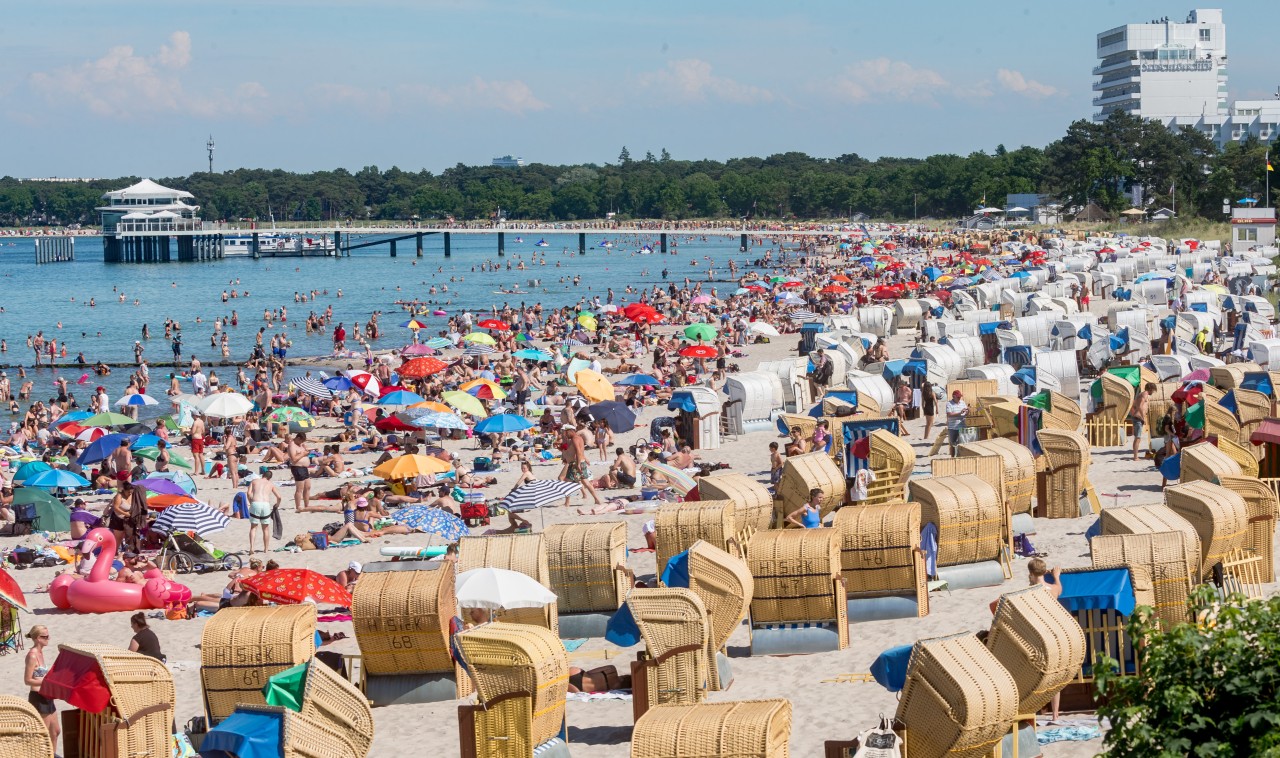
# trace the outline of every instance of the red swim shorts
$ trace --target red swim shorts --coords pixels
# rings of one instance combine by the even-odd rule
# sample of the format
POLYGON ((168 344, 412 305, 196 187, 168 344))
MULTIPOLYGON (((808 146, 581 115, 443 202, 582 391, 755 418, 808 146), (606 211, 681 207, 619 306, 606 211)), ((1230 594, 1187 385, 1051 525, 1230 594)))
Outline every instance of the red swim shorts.
POLYGON ((198 453, 204 453, 204 438, 193 438, 191 441, 191 451, 193 454, 198 453))

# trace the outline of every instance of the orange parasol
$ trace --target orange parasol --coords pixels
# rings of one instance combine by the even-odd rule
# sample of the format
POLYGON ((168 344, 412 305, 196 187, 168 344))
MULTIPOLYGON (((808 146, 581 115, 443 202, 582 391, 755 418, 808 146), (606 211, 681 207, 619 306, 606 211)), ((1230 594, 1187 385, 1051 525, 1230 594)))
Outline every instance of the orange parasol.
POLYGON ((574 379, 577 388, 582 395, 592 402, 601 402, 614 399, 616 393, 613 385, 600 373, 587 369, 583 369, 576 372, 574 379))
POLYGON ((372 474, 377 477, 390 481, 431 474, 443 474, 453 469, 452 465, 433 456, 425 456, 418 454, 408 454, 386 461, 373 469, 372 474))
POLYGON ((257 595, 263 600, 280 604, 296 604, 309 600, 320 603, 349 607, 352 602, 351 594, 339 585, 334 580, 308 569, 289 568, 269 570, 255 575, 241 581, 242 586, 257 595))
POLYGON ((444 413, 450 414, 454 413, 454 410, 441 402, 428 400, 410 405, 407 408, 424 408, 444 413))
POLYGON ((405 362, 397 371, 401 377, 416 379, 427 377, 445 370, 449 365, 433 357, 418 357, 405 362))
POLYGON ((147 500, 147 507, 153 510, 161 510, 173 506, 188 503, 197 503, 199 501, 189 495, 156 494, 151 497, 147 500))

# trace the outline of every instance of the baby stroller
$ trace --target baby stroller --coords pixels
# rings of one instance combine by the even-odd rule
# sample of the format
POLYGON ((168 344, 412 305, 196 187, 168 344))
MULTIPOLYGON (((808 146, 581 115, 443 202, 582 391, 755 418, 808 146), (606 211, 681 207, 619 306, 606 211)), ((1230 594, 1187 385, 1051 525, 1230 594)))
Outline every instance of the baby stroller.
POLYGON ((233 571, 243 567, 242 553, 229 553, 219 550, 210 543, 200 538, 193 532, 175 532, 167 536, 160 550, 158 563, 163 570, 170 570, 182 574, 194 572, 199 573, 222 570, 233 571))

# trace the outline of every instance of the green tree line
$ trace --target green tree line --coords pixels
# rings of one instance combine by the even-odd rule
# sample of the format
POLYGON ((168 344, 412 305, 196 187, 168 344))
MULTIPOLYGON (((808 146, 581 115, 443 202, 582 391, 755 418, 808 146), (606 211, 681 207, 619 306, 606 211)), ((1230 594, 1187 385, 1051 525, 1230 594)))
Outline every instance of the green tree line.
MULTIPOLYGON (((1027 147, 913 158, 883 157, 873 161, 852 153, 826 159, 795 152, 722 161, 673 159, 666 150, 636 159, 625 146, 614 163, 559 166, 534 164, 514 169, 459 164, 438 174, 367 166, 354 173, 344 169, 306 173, 251 168, 156 179, 164 185, 193 192, 206 220, 271 219, 282 221, 489 219, 497 217, 561 221, 600 218, 611 212, 623 219, 752 218, 837 219, 860 213, 877 219, 956 218, 969 214, 981 202, 1001 206, 1007 193, 1046 193, 1069 209, 1094 203, 1113 213, 1129 206, 1128 189, 1141 184, 1149 206, 1172 205, 1176 193, 1179 214, 1219 217, 1222 199, 1262 193, 1265 145, 1252 139, 1218 148, 1204 133, 1189 129, 1173 132, 1156 123, 1117 113, 1101 124, 1082 120, 1071 124, 1063 137, 1044 148, 1027 147)), ((0 224, 9 226, 95 224, 102 193, 137 181, 137 176, 89 182, 39 182, 0 178, 0 224)))

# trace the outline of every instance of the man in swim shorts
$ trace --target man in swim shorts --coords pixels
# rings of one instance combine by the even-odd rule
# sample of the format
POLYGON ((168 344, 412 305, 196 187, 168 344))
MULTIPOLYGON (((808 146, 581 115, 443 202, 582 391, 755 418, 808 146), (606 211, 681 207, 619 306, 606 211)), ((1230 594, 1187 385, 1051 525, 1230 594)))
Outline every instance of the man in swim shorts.
POLYGON ((294 501, 295 505, 295 512, 301 512, 310 507, 310 484, 309 457, 310 452, 305 443, 306 437, 305 433, 299 432, 288 442, 285 451, 291 474, 295 483, 294 501))
POLYGON ((254 534, 260 527, 264 552, 269 552, 270 528, 272 511, 282 503, 281 492, 271 480, 272 472, 268 468, 249 483, 246 492, 249 502, 249 519, 250 523, 249 540, 249 552, 254 553, 254 534))

